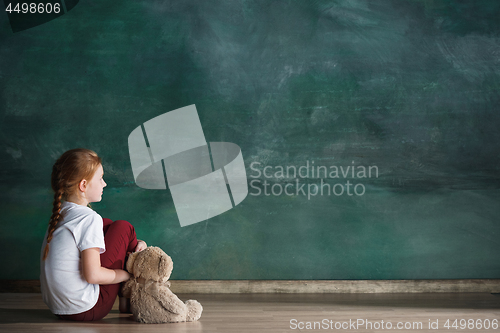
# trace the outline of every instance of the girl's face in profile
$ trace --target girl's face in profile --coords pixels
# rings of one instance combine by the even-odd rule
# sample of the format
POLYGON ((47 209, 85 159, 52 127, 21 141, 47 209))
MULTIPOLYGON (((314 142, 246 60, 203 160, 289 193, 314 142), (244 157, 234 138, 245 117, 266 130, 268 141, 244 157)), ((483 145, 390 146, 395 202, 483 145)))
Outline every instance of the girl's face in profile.
POLYGON ((89 203, 94 202, 98 202, 102 200, 103 188, 107 186, 103 179, 103 168, 101 163, 99 165, 91 180, 88 182, 87 187, 85 193, 86 198, 89 203))

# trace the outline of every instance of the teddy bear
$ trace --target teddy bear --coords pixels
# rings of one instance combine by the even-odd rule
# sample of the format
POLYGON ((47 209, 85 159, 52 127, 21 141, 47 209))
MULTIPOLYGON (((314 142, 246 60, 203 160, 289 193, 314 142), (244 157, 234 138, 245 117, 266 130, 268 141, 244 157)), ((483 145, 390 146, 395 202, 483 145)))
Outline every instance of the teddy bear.
POLYGON ((123 285, 122 292, 124 297, 130 298, 130 309, 134 317, 138 322, 147 323, 187 322, 196 321, 200 318, 203 309, 200 303, 195 300, 189 300, 184 303, 169 289, 170 285, 169 279, 173 268, 173 260, 163 250, 158 247, 150 246, 141 251, 129 254, 125 269, 133 276, 123 285))

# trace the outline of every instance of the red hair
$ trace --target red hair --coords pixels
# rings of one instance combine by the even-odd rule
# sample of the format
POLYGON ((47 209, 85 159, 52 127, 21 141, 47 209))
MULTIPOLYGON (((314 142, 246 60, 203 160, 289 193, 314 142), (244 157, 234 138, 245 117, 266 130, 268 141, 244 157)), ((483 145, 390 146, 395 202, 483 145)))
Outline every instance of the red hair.
POLYGON ((53 233, 56 228, 58 223, 61 219, 60 213, 62 201, 67 199, 71 195, 77 191, 79 182, 84 179, 90 180, 101 163, 101 159, 94 151, 81 148, 77 148, 65 152, 53 165, 51 177, 51 187, 55 193, 54 196, 52 215, 49 222, 49 227, 47 237, 47 243, 44 250, 43 261, 47 257, 49 249, 49 244, 52 239, 53 233))

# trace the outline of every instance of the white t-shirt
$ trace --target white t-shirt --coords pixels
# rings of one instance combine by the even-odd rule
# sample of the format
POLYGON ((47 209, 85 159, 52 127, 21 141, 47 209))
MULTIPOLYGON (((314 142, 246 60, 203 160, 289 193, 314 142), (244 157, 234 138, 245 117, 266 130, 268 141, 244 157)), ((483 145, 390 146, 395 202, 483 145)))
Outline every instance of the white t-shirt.
POLYGON ((43 243, 40 262, 41 266, 40 282, 43 300, 54 314, 75 314, 84 312, 92 308, 97 302, 99 294, 99 284, 88 284, 83 276, 81 266, 81 251, 90 248, 100 248, 100 253, 105 252, 105 247, 102 217, 90 208, 70 202, 63 202, 61 208, 62 219, 58 224, 53 234, 47 258, 42 260, 47 238, 47 232, 43 243))

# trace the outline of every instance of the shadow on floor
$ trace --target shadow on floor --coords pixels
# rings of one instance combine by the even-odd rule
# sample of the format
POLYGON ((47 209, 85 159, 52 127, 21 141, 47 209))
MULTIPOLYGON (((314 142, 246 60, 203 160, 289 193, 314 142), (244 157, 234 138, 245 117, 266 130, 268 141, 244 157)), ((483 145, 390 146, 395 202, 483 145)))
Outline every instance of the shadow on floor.
POLYGON ((128 325, 138 325, 137 329, 140 331, 145 329, 149 332, 152 328, 162 331, 166 330, 172 333, 178 333, 189 332, 191 333, 202 332, 202 325, 200 322, 178 323, 150 324, 144 324, 136 322, 130 314, 120 314, 118 310, 113 310, 104 318, 98 321, 92 322, 77 322, 61 320, 53 314, 47 309, 0 309, 0 331, 2 331, 2 325, 15 324, 48 324, 55 327, 63 327, 65 331, 75 333, 98 333, 110 325, 124 324, 128 325))
POLYGON ((9 323, 43 323, 60 322, 60 319, 59 319, 47 309, 0 309, 0 323, 4 324, 9 323))

